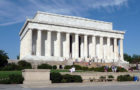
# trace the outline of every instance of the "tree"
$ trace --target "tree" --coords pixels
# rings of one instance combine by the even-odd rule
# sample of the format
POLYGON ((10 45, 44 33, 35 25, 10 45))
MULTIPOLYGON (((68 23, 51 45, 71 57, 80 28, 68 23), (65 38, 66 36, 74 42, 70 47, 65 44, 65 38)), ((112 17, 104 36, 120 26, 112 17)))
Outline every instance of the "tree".
POLYGON ((129 61, 127 62, 132 62, 132 57, 126 53, 124 55, 124 60, 129 61))
POLYGON ((6 52, 2 50, 0 50, 0 67, 3 67, 8 64, 7 58, 8 60, 9 58, 6 52))

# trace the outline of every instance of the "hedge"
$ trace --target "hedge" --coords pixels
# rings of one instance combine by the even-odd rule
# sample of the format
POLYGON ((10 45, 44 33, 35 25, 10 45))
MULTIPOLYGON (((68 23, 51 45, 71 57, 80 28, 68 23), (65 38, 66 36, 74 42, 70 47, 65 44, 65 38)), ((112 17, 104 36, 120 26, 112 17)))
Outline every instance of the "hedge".
POLYGON ((30 63, 26 61, 21 60, 21 61, 18 62, 18 64, 12 63, 7 64, 6 66, 1 68, 0 70, 3 71, 14 71, 26 69, 32 69, 32 67, 30 63))
POLYGON ((133 81, 134 77, 133 77, 129 75, 121 75, 117 77, 117 81, 133 81))
POLYGON ((57 69, 57 66, 55 65, 52 66, 48 64, 42 64, 38 66, 38 69, 57 69))
MULTIPOLYGON (((73 65, 69 66, 71 65, 67 65, 63 68, 66 69, 72 69, 70 68, 75 67, 76 70, 91 71, 102 72, 104 72, 104 67, 106 66, 97 67, 93 67, 91 68, 85 67, 78 65, 73 65)), ((127 72, 127 70, 123 68, 119 67, 117 67, 117 72, 127 72)), ((108 68, 108 72, 112 72, 112 69, 110 68, 108 68)))
POLYGON ((17 74, 12 74, 8 75, 8 77, 2 78, 0 78, 0 84, 22 84, 24 80, 25 79, 21 76, 23 75, 17 74))
POLYGON ((60 73, 56 72, 52 72, 50 75, 50 79, 52 82, 53 83, 70 83, 77 82, 78 83, 83 81, 81 77, 82 76, 76 75, 68 75, 70 74, 61 75, 60 73))

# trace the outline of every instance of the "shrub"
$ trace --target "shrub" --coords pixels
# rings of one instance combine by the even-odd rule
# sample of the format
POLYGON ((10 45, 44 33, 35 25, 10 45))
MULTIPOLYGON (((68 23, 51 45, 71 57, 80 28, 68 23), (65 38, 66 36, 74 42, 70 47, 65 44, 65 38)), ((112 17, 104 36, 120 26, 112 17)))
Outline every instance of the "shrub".
POLYGON ((71 65, 67 65, 63 68, 66 69, 71 69, 73 67, 71 65))
POLYGON ((52 66, 53 69, 57 69, 57 66, 55 65, 52 66))
POLYGON ((10 63, 1 69, 4 71, 8 71, 15 70, 21 70, 21 66, 20 68, 17 64, 13 63, 10 63))
POLYGON ((9 75, 9 79, 11 84, 22 84, 24 79, 22 76, 23 75, 19 75, 13 74, 11 75, 9 75))
POLYGON ((82 67, 82 70, 87 71, 90 69, 87 67, 82 67))
POLYGON ((50 73, 50 79, 52 82, 53 83, 61 83, 62 77, 63 76, 59 73, 57 72, 54 72, 50 73))
POLYGON ((121 75, 117 77, 117 81, 133 81, 133 77, 129 75, 121 75))
POLYGON ((31 69, 32 67, 30 63, 22 60, 23 61, 19 61, 18 64, 20 68, 21 66, 21 69, 31 69))
POLYGON ((0 84, 22 84, 24 79, 21 74, 9 74, 8 77, 4 78, 1 78, 0 80, 0 84))
POLYGON ((106 79, 106 77, 104 76, 100 76, 100 79, 106 79))
POLYGON ((127 72, 127 70, 126 69, 121 67, 117 67, 117 72, 127 72))
POLYGON ((72 76, 75 83, 76 82, 82 82, 83 81, 81 76, 79 75, 74 75, 72 76))
POLYGON ((104 72, 104 66, 100 67, 98 67, 94 68, 94 71, 100 72, 104 72))
POLYGON ((82 76, 76 75, 68 75, 70 74, 61 75, 60 73, 56 72, 52 72, 50 75, 50 79, 52 82, 53 83, 65 83, 78 82, 82 82, 83 81, 81 77, 82 76))
POLYGON ((52 66, 48 64, 42 64, 38 66, 38 69, 52 69, 52 66))
POLYGON ((66 74, 62 76, 63 79, 61 80, 65 80, 68 84, 70 82, 74 82, 72 75, 66 74))
POLYGON ((82 70, 82 67, 79 65, 72 65, 74 66, 76 70, 82 70))
POLYGON ((109 75, 108 78, 114 78, 114 76, 113 75, 109 75))
POLYGON ((95 68, 93 67, 88 69, 90 71, 94 71, 95 68))

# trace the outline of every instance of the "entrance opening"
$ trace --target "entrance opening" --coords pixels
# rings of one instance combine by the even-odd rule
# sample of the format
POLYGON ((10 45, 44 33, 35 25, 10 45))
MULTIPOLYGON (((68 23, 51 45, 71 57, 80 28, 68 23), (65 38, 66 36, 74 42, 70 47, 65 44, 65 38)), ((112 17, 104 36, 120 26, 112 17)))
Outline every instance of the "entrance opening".
POLYGON ((70 57, 72 57, 72 35, 70 35, 70 57))

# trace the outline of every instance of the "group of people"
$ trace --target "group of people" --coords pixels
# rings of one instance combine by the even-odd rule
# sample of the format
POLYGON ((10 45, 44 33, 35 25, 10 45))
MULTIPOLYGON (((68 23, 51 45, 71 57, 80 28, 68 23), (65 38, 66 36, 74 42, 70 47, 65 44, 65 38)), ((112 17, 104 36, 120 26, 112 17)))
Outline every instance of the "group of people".
MULTIPOLYGON (((112 71, 113 72, 117 72, 117 66, 112 65, 111 67, 112 71)), ((109 67, 107 66, 105 66, 104 69, 105 72, 108 72, 109 67)))

